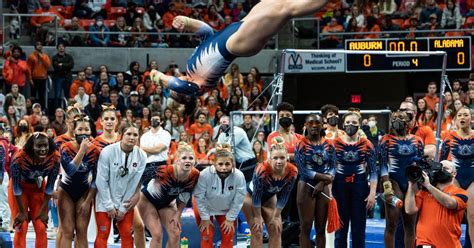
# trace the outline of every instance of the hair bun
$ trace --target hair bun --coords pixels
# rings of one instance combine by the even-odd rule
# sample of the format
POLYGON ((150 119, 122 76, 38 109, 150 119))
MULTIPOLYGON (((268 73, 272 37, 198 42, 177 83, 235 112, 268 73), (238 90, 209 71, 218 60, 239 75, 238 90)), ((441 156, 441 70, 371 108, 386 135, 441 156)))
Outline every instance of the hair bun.
POLYGON ((232 152, 232 149, 230 145, 225 143, 221 144, 217 144, 216 147, 217 152, 223 151, 228 152, 232 152))

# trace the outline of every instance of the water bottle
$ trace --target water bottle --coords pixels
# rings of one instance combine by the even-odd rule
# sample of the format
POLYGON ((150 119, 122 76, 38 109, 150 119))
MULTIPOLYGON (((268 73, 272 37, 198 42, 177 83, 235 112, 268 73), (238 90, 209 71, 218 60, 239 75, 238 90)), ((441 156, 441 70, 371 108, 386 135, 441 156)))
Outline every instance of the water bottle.
POLYGON ((389 204, 397 208, 401 209, 403 206, 403 201, 394 195, 392 195, 391 201, 387 201, 384 194, 381 194, 380 196, 382 200, 383 200, 389 204))
POLYGON ((184 236, 181 240, 181 242, 180 247, 183 248, 188 248, 188 239, 185 237, 184 236))
POLYGON ((373 218, 376 219, 381 219, 380 206, 378 201, 375 202, 374 213, 373 218))
POLYGON ((249 234, 251 233, 247 234, 246 242, 247 246, 245 247, 250 248, 251 246, 251 234, 249 234))

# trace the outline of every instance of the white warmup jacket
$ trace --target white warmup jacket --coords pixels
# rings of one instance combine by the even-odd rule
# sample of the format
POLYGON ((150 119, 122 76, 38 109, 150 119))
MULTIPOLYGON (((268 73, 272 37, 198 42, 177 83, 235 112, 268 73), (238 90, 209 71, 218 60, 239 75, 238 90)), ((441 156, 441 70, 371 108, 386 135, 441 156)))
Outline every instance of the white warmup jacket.
POLYGON ((195 198, 200 216, 202 220, 209 220, 211 216, 220 215, 225 215, 228 221, 234 221, 237 217, 243 205, 245 194, 246 196, 246 185, 245 178, 242 172, 237 169, 225 179, 224 184, 217 174, 214 166, 209 166, 209 167, 200 172, 198 182, 194 190, 193 194, 195 198))
POLYGON ((106 147, 102 150, 98 162, 96 183, 97 187, 96 204, 96 212, 107 212, 115 208, 124 213, 128 212, 123 205, 123 202, 130 199, 135 193, 139 184, 146 165, 146 160, 147 158, 145 152, 137 146, 134 147, 132 152, 129 155, 127 163, 125 162, 126 154, 120 147, 121 142, 117 142, 106 147), (123 177, 120 176, 119 171, 119 167, 127 165, 128 170, 128 174, 123 177))

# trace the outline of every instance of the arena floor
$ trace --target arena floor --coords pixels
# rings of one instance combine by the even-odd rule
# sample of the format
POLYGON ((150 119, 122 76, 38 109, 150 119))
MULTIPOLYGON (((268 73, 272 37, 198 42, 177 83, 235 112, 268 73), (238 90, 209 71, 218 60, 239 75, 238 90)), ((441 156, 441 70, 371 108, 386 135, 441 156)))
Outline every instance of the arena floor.
MULTIPOLYGON (((380 248, 384 247, 383 242, 383 235, 385 224, 385 220, 381 220, 367 219, 366 240, 366 248, 380 248)), ((34 248, 34 232, 31 228, 27 236, 27 248, 34 248)), ((242 248, 246 247, 245 239, 245 235, 239 235, 237 245, 233 247, 242 248)), ((48 237, 53 238, 49 240, 48 245, 49 248, 56 248, 54 237, 54 233, 48 232, 48 237)), ((461 238, 461 242, 464 243, 465 234, 464 236, 465 229, 465 225, 462 224, 463 234, 461 238)), ((121 244, 110 244, 109 247, 114 248, 119 248, 121 244)), ((189 247, 199 247, 199 244, 194 244, 190 243, 189 247)), ((93 248, 93 241, 89 245, 90 248, 93 248)), ((13 240, 13 233, 11 236, 13 240)), ((147 248, 148 246, 149 242, 147 242, 147 248)), ((331 245, 326 247, 332 247, 331 245)))

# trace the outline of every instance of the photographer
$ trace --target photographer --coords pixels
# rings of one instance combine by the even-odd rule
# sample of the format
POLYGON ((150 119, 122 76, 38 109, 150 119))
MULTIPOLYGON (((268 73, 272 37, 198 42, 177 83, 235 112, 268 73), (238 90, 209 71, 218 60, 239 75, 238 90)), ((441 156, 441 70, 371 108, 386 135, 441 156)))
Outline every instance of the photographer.
POLYGON ((416 243, 417 247, 427 246, 438 247, 461 247, 460 236, 461 238, 461 224, 467 204, 468 197, 467 192, 453 185, 456 174, 456 167, 449 161, 445 160, 441 162, 442 166, 442 170, 435 172, 433 176, 433 183, 423 170, 423 181, 421 184, 424 188, 418 191, 417 183, 409 181, 409 185, 405 200, 405 209, 407 214, 414 214, 418 213, 419 218, 416 229, 416 243))

